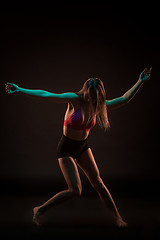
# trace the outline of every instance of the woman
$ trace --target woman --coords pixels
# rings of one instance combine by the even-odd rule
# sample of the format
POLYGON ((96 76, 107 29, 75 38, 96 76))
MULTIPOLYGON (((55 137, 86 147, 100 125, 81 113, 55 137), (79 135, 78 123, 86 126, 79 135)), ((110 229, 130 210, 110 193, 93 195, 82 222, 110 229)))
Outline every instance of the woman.
POLYGON ((60 103, 68 103, 68 107, 65 114, 63 130, 63 135, 59 142, 57 151, 59 164, 68 186, 68 189, 58 193, 46 202, 40 206, 35 207, 33 210, 33 221, 36 225, 40 225, 40 217, 49 209, 57 204, 61 203, 68 199, 81 195, 82 189, 80 177, 78 172, 77 165, 84 171, 94 189, 96 190, 100 198, 105 204, 112 214, 115 224, 120 227, 124 227, 128 225, 122 219, 114 202, 110 193, 101 179, 99 171, 87 139, 91 128, 93 128, 97 119, 100 126, 106 130, 110 127, 107 115, 107 110, 117 108, 129 102, 133 97, 145 81, 150 79, 152 67, 149 70, 145 68, 135 85, 122 96, 111 100, 106 100, 106 95, 103 83, 99 78, 91 78, 86 81, 80 91, 76 93, 70 92, 59 94, 49 92, 42 90, 31 90, 22 88, 12 83, 5 84, 6 92, 9 93, 19 92, 30 95, 51 99, 55 102, 60 103))

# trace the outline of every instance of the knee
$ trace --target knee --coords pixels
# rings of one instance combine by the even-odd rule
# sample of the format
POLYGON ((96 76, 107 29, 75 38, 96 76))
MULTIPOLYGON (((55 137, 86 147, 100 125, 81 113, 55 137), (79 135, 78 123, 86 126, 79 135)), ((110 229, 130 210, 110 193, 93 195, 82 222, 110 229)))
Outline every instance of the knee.
POLYGON ((80 197, 82 193, 82 187, 77 187, 75 188, 71 188, 70 190, 74 198, 75 197, 80 197))
POLYGON ((104 184, 103 181, 100 176, 98 176, 93 180, 92 179, 91 183, 94 189, 97 191, 102 190, 100 189, 104 188, 104 184))

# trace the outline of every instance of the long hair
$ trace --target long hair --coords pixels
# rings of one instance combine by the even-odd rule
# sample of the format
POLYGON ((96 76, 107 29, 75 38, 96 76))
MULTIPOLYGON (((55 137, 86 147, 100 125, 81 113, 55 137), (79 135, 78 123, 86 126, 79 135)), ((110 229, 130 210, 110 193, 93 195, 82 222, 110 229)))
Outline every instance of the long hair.
POLYGON ((96 113, 98 123, 100 127, 104 129, 105 131, 109 129, 111 127, 110 126, 107 113, 106 96, 106 94, 104 86, 102 81, 98 78, 89 78, 84 84, 82 88, 79 92, 76 92, 80 97, 82 105, 84 105, 88 106, 89 118, 88 116, 87 124, 88 124, 93 121, 94 116, 96 113))

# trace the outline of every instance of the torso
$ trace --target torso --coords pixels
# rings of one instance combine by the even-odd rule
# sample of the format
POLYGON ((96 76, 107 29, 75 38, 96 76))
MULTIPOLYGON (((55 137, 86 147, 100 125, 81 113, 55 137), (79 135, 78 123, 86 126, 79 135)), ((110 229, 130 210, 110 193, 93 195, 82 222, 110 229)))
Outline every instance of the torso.
MULTIPOLYGON (((79 141, 84 140, 88 137, 89 133, 89 131, 83 130, 77 130, 69 128, 65 126, 63 126, 63 134, 69 138, 71 138, 71 139, 79 141)), ((81 108, 81 111, 83 118, 85 124, 88 118, 88 114, 87 107, 83 107, 83 109, 80 103, 80 101, 79 101, 75 103, 68 103, 68 105, 65 115, 64 120, 68 119, 71 115, 72 114, 80 108, 81 108)))

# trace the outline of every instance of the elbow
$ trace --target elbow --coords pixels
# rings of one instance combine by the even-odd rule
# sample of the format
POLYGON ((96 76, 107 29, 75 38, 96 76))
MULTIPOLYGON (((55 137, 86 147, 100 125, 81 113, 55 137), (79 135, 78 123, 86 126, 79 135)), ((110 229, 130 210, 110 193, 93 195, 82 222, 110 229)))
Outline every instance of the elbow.
POLYGON ((40 92, 40 97, 44 98, 48 97, 48 95, 45 91, 41 90, 39 90, 40 92))
POLYGON ((121 98, 121 100, 123 104, 127 104, 129 102, 129 98, 124 94, 121 98))

